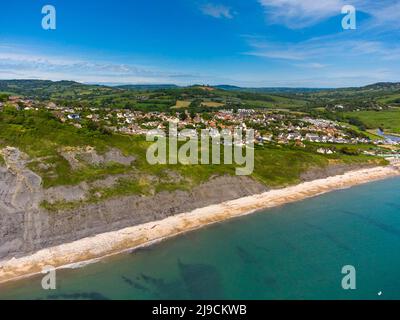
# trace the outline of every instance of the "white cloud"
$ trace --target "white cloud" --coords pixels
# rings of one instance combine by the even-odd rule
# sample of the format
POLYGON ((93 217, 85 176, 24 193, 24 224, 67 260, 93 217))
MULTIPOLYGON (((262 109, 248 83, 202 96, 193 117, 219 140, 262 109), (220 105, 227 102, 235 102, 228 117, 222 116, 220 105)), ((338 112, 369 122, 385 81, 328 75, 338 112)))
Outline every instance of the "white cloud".
POLYGON ((359 5, 360 10, 364 11, 371 15, 372 18, 365 25, 366 29, 370 30, 373 29, 377 31, 397 30, 399 29, 400 11, 400 2, 396 1, 388 0, 380 0, 382 1, 367 2, 363 5, 359 5))
POLYGON ((204 5, 201 8, 202 13, 209 16, 216 18, 223 18, 232 19, 234 14, 231 9, 232 8, 222 5, 209 3, 204 5))
POLYGON ((309 62, 307 63, 301 63, 295 64, 295 66, 303 68, 312 69, 320 69, 325 68, 329 65, 325 64, 316 62, 309 62))
POLYGON ((349 38, 342 34, 338 35, 316 38, 301 42, 293 43, 273 43, 263 40, 258 37, 247 37, 248 42, 252 49, 244 54, 273 59, 297 61, 306 61, 315 63, 315 61, 325 61, 341 59, 364 56, 373 57, 376 61, 389 60, 395 60, 400 58, 400 46, 392 44, 389 46, 383 42, 372 40, 349 38))
POLYGON ((290 86, 328 86, 333 87, 356 86, 383 81, 398 81, 398 73, 400 66, 400 45, 392 42, 350 37, 345 32, 335 35, 315 38, 305 41, 293 43, 272 42, 257 36, 245 36, 251 48, 246 54, 266 59, 271 66, 275 66, 277 84, 280 80, 290 86))
POLYGON ((83 82, 107 82, 130 83, 184 83, 190 81, 198 81, 203 78, 201 75, 167 70, 161 68, 149 66, 144 67, 139 65, 104 61, 94 58, 61 57, 56 55, 43 54, 34 49, 15 45, 0 46, 0 79, 18 79, 27 78, 59 80, 73 80, 83 82))
POLYGON ((341 15, 341 9, 344 5, 349 4, 355 6, 357 13, 363 12, 368 14, 370 17, 363 25, 366 29, 370 29, 379 27, 384 28, 398 28, 398 22, 400 18, 400 2, 396 0, 354 0, 350 1, 342 0, 258 0, 264 9, 266 14, 266 19, 268 23, 283 25, 292 29, 299 29, 312 26, 320 22, 332 17, 341 15))
POLYGON ((274 24, 282 24, 294 29, 306 27, 313 25, 327 18, 340 14, 342 6, 346 3, 342 0, 259 0, 259 2, 265 9, 267 16, 267 21, 274 24))

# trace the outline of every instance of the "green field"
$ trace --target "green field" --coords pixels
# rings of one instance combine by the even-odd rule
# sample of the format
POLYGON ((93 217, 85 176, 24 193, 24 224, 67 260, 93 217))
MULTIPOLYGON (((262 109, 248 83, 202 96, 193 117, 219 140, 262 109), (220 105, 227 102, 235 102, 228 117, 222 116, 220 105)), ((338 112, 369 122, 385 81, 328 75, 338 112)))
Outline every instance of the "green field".
POLYGON ((197 86, 158 88, 147 90, 145 88, 132 86, 112 87, 92 85, 87 85, 70 81, 61 81, 57 82, 34 80, 0 80, 0 92, 39 100, 45 102, 51 101, 63 106, 70 106, 123 108, 145 111, 158 111, 169 112, 179 108, 188 108, 198 111, 206 109, 222 108, 226 105, 230 108, 247 108, 264 107, 297 108, 305 105, 306 101, 293 97, 285 97, 281 95, 254 92, 228 91, 210 87, 197 86))
POLYGON ((345 113, 345 116, 350 117, 356 118, 362 121, 368 129, 375 129, 382 128, 388 133, 392 132, 393 133, 400 134, 400 108, 394 108, 394 109, 378 111, 367 111, 349 112, 345 113))
MULTIPOLYGON (((353 125, 352 125, 348 123, 339 122, 340 124, 345 126, 351 129, 360 134, 362 134, 369 138, 369 139, 374 140, 381 140, 382 138, 382 137, 378 135, 373 132, 364 131, 360 130, 357 126, 353 125)), ((377 131, 375 130, 370 130, 373 131, 377 131)))
POLYGON ((190 106, 191 102, 192 101, 188 101, 178 100, 177 102, 176 100, 176 105, 173 107, 171 108, 177 108, 175 109, 182 108, 188 108, 190 106))

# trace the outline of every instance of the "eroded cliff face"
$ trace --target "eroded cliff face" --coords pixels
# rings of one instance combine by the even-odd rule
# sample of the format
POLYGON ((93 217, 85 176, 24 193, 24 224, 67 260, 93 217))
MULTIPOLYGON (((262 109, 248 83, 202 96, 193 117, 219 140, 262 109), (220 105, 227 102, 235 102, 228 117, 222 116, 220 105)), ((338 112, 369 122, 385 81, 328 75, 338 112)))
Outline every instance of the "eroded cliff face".
POLYGON ((2 203, 10 210, 28 210, 37 208, 41 200, 42 192, 41 185, 42 181, 41 177, 37 175, 27 168, 26 166, 28 159, 27 155, 15 148, 7 147, 0 151, 6 163, 6 167, 0 167, 0 198, 2 203))
MULTIPOLYGON (((105 179, 88 183, 84 182, 75 186, 60 186, 47 189, 42 189, 42 178, 27 168, 30 158, 15 148, 8 147, 0 151, 5 161, 5 165, 0 167, 0 261, 29 254, 41 249, 95 235, 165 218, 176 214, 190 211, 198 208, 268 191, 265 186, 246 176, 223 176, 215 177, 189 191, 162 192, 149 196, 129 196, 114 198, 98 203, 83 205, 76 209, 66 210, 54 212, 43 209, 40 204, 43 200, 50 201, 73 201, 85 199, 93 186, 97 184, 104 186, 111 186, 124 175, 109 176, 105 179)), ((344 173, 361 167, 338 165, 320 169, 312 169, 302 175, 301 180, 311 180, 344 173)), ((111 157, 125 160, 120 154, 113 152, 111 157)), ((178 182, 180 177, 171 175, 170 179, 178 182)), ((93 150, 84 150, 92 155, 93 150)))
POLYGON ((79 197, 79 191, 82 186, 76 187, 62 187, 49 191, 41 188, 41 178, 27 168, 28 157, 17 149, 8 147, 1 151, 6 163, 6 167, 0 167, 0 259, 2 260, 25 255, 44 248, 102 233, 161 219, 176 214, 189 211, 198 208, 266 191, 266 187, 248 177, 240 176, 232 176, 216 177, 188 191, 161 192, 153 196, 131 196, 121 197, 94 204, 89 204, 82 206, 78 209, 55 212, 46 211, 40 207, 41 200, 49 198, 49 192, 54 198, 54 192, 58 193, 58 198, 79 197))
POLYGON ((32 234, 32 224, 32 215, 38 212, 39 204, 42 198, 41 178, 30 170, 26 168, 28 157, 17 149, 8 147, 0 151, 6 163, 6 167, 0 167, 0 257, 6 257, 13 253, 26 250, 31 246, 32 234))

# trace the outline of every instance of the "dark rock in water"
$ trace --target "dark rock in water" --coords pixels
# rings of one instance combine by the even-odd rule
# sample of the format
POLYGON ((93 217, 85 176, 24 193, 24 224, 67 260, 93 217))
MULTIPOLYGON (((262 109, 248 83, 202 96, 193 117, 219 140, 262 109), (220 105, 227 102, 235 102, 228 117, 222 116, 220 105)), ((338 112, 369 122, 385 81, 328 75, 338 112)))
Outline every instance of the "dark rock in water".
POLYGON ((219 299, 223 297, 223 290, 221 276, 216 268, 211 265, 201 264, 185 264, 178 260, 178 264, 182 278, 189 293, 192 299, 219 299))
POLYGON ((395 203, 391 202, 385 203, 386 206, 389 206, 394 208, 400 210, 400 204, 395 203))
POLYGON ((121 276, 121 277, 125 283, 126 283, 132 287, 139 290, 144 291, 148 291, 148 288, 147 288, 136 281, 133 280, 127 277, 123 276, 121 276))
POLYGON ((153 277, 142 273, 139 277, 135 277, 142 283, 145 283, 147 290, 151 291, 153 295, 157 297, 159 299, 176 299, 180 296, 176 294, 175 290, 178 285, 177 283, 173 282, 167 282, 163 279, 153 277))
POLYGON ((322 236, 326 238, 336 245, 336 246, 345 251, 351 252, 352 250, 351 248, 342 241, 336 236, 328 232, 324 229, 316 225, 308 223, 305 222, 304 224, 308 227, 319 232, 322 236))
POLYGON ((376 227, 386 232, 396 236, 400 238, 400 230, 388 224, 383 223, 379 221, 378 220, 365 215, 354 212, 346 211, 342 211, 345 213, 359 218, 376 227))
POLYGON ((246 250, 242 247, 238 246, 236 248, 237 253, 243 262, 247 264, 254 264, 258 263, 258 259, 251 254, 246 250))
POLYGON ((278 283, 277 279, 273 276, 269 276, 267 275, 262 278, 263 285, 264 283, 267 288, 274 288, 276 287, 278 283))

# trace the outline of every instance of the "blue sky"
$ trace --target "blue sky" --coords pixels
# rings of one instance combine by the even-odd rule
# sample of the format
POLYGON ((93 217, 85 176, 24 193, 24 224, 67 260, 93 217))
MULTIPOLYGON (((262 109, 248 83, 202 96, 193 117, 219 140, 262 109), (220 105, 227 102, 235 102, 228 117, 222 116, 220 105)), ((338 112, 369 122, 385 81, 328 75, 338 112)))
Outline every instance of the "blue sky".
POLYGON ((183 85, 199 83, 206 84, 228 84, 244 86, 336 87, 363 85, 380 81, 400 81, 400 1, 390 0, 229 0, 84 0, 14 0, 2 5, 2 16, 0 20, 0 79, 35 79, 72 80, 89 83, 172 83, 183 85), (344 4, 353 4, 357 11, 357 30, 343 30, 341 24, 343 16, 341 9, 344 4), (42 7, 49 4, 56 8, 57 30, 45 30, 41 28, 42 7))

